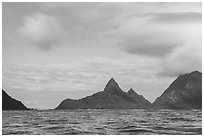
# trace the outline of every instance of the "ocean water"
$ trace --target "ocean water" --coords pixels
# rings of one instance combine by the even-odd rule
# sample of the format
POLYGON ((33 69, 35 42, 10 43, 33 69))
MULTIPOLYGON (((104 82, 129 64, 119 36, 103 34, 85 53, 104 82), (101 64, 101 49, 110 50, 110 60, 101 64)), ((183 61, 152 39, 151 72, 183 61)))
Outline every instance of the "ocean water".
POLYGON ((105 109, 89 109, 83 110, 60 110, 38 111, 34 110, 28 111, 2 111, 2 135, 11 134, 23 134, 28 135, 32 134, 43 135, 58 135, 75 134, 82 135, 87 134, 91 134, 95 135, 98 134, 121 135, 119 134, 127 135, 150 134, 156 135, 159 134, 169 134, 174 135, 187 134, 189 135, 202 134, 202 110, 174 111, 170 110, 150 111, 134 109, 107 110, 105 109))

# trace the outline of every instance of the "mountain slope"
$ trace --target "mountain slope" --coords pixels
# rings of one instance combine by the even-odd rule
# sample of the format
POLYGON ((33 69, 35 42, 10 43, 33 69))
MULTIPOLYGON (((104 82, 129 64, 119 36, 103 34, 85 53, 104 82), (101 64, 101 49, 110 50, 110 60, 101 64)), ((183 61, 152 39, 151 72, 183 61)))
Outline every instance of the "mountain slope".
POLYGON ((165 90, 163 94, 154 101, 153 105, 155 108, 162 109, 202 109, 202 73, 197 71, 195 71, 188 74, 181 75, 165 90))
POLYGON ((132 89, 128 92, 126 92, 122 91, 116 81, 112 78, 111 78, 106 86, 105 85, 104 91, 101 91, 94 94, 78 100, 68 99, 65 100, 61 102, 59 106, 56 108, 54 109, 121 109, 138 108, 142 109, 151 107, 151 103, 145 99, 141 96, 140 96, 132 89))
POLYGON ((7 94, 3 89, 2 92, 2 110, 28 110, 28 108, 21 102, 15 99, 14 99, 7 94))

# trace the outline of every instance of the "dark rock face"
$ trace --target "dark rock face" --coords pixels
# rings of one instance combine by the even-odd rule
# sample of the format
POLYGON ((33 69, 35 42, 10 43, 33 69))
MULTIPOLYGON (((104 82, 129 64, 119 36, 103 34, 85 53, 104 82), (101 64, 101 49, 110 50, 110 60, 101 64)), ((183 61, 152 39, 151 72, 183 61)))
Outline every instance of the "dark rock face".
POLYGON ((188 74, 180 75, 164 92, 161 96, 157 98, 153 104, 154 108, 161 109, 202 109, 202 73, 198 72, 199 71, 195 71, 188 74))
POLYGON ((118 91, 116 92, 122 92, 122 91, 116 81, 112 78, 111 78, 107 84, 104 89, 104 92, 109 92, 109 93, 114 92, 118 91))
POLYGON ((27 110, 29 109, 25 106, 24 105, 23 103, 15 99, 14 99, 7 94, 3 89, 2 92, 2 110, 27 110))
POLYGON ((105 87, 104 91, 98 92, 90 96, 80 99, 79 100, 67 99, 61 102, 61 104, 56 108, 54 109, 128 109, 135 108, 142 109, 149 108, 151 107, 151 103, 144 98, 145 97, 139 95, 132 89, 131 89, 127 92, 122 91, 119 86, 113 78, 112 78, 105 87))

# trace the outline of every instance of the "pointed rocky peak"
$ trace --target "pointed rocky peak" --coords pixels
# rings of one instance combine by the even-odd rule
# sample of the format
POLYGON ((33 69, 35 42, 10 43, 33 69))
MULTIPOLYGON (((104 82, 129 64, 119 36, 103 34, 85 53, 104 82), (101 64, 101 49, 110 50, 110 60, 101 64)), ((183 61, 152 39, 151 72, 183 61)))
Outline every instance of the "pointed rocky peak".
POLYGON ((134 91, 131 87, 128 92, 130 92, 134 91))
POLYGON ((121 91, 121 90, 118 84, 114 79, 115 78, 111 78, 107 84, 104 89, 104 91, 108 91, 109 92, 117 90, 117 91, 121 91))
POLYGON ((128 92, 129 93, 136 93, 131 87, 128 92))
POLYGON ((139 96, 131 87, 130 90, 127 92, 131 95, 135 95, 139 96))

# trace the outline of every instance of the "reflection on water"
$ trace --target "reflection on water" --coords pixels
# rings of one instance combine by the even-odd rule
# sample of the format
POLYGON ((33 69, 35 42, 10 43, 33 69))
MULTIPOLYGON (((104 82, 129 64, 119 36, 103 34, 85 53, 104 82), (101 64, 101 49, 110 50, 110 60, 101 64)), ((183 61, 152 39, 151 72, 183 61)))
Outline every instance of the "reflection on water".
POLYGON ((132 109, 109 110, 103 109, 88 109, 86 110, 80 110, 42 111, 3 111, 2 114, 2 131, 3 135, 8 134, 38 134, 49 135, 54 134, 56 135, 61 134, 65 135, 66 134, 111 134, 111 135, 118 134, 116 135, 122 134, 126 135, 135 134, 202 134, 202 110, 177 111, 165 110, 155 111, 151 111, 132 109))

